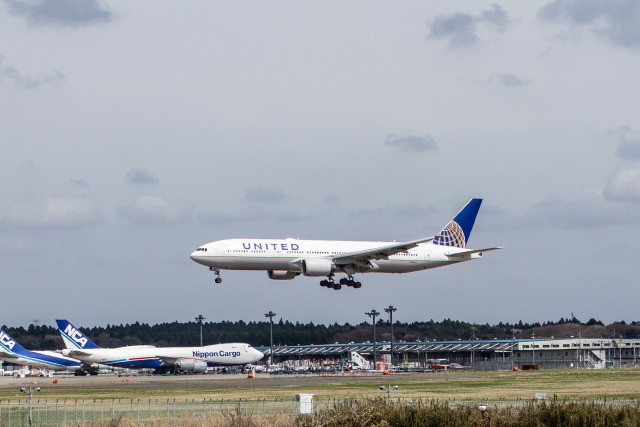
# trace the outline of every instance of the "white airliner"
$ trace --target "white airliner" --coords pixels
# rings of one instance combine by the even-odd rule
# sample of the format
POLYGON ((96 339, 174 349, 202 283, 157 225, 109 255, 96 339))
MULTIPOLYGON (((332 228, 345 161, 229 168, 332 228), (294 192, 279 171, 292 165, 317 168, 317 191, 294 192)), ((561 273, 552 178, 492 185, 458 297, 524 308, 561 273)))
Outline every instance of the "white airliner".
POLYGON ((200 347, 157 347, 149 345, 133 346, 114 348, 100 348, 75 327, 66 320, 56 319, 58 327, 67 348, 61 353, 81 361, 85 370, 90 373, 95 373, 95 366, 106 366, 112 368, 125 368, 138 369, 151 368, 161 372, 165 371, 198 373, 205 372, 208 366, 223 366, 242 365, 258 361, 265 355, 246 343, 229 343, 212 345, 200 347))
POLYGON ((481 204, 482 199, 472 199, 444 228, 439 235, 405 242, 331 241, 322 240, 276 239, 229 239, 212 242, 201 246, 191 254, 191 259, 198 263, 209 267, 216 275, 215 283, 221 283, 220 269, 241 270, 266 270, 270 279, 277 280, 290 280, 301 274, 307 276, 328 277, 320 282, 321 286, 339 290, 343 285, 360 288, 362 284, 353 278, 354 273, 406 273, 439 267, 479 258, 484 252, 503 248, 495 247, 475 250, 465 248, 481 204), (334 273, 343 273, 348 276, 334 282, 334 273))
POLYGON ((81 361, 64 356, 59 353, 51 351, 30 351, 21 346, 17 341, 12 338, 4 331, 0 329, 0 360, 11 363, 36 368, 51 370, 79 370, 81 366, 81 361))

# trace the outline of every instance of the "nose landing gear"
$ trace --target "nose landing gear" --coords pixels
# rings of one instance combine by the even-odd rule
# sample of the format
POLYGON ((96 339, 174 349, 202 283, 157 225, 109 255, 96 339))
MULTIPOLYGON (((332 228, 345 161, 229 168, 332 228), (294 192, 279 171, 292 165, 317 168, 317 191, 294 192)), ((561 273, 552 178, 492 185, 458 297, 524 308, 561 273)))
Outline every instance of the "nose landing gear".
POLYGON ((222 280, 220 276, 220 269, 215 267, 210 267, 209 270, 213 272, 217 276, 214 281, 215 281, 216 284, 218 284, 222 283, 222 280))

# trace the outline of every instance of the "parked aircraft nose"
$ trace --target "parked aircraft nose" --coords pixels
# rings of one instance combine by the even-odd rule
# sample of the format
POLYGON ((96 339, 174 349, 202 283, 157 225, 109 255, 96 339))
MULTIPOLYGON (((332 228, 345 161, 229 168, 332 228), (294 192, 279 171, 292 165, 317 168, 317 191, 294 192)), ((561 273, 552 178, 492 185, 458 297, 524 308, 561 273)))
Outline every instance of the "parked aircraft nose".
POLYGON ((264 354, 258 350, 254 348, 251 348, 250 351, 251 357, 252 355, 255 359, 255 361, 261 360, 264 356, 264 354))

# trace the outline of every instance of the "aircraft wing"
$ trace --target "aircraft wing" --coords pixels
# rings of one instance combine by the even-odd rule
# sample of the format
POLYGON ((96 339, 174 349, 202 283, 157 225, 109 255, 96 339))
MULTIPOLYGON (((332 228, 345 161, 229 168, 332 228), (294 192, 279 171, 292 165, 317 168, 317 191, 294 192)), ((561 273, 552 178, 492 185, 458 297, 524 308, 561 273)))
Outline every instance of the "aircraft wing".
POLYGON ((155 355, 165 364, 170 365, 174 365, 177 361, 181 359, 180 357, 173 357, 161 355, 155 355))
POLYGON ((333 261, 337 264, 348 263, 359 260, 386 259, 391 255, 406 251, 415 247, 422 243, 424 243, 432 241, 441 236, 431 236, 433 237, 424 238, 406 242, 401 242, 375 248, 343 254, 333 257, 333 261))
POLYGON ((83 357, 87 357, 92 355, 92 353, 86 352, 79 350, 71 350, 66 353, 67 356, 72 358, 83 357))
POLYGON ((472 254, 486 252, 495 250, 504 249, 504 247, 492 247, 494 248, 477 249, 473 250, 469 250, 458 252, 457 252, 450 254, 446 254, 447 257, 452 258, 461 257, 472 254))
POLYGON ((13 359, 19 359, 20 357, 10 353, 3 351, 0 350, 0 359, 6 359, 4 360, 13 359))

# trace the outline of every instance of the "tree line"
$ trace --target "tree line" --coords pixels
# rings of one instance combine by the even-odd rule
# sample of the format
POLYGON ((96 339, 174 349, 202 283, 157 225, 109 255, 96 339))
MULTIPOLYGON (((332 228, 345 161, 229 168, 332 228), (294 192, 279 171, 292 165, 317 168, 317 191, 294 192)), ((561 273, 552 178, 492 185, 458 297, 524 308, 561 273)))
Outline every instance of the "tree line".
MULTIPOLYGON (((428 341, 483 340, 539 337, 539 338, 580 336, 584 338, 618 338, 640 338, 640 322, 615 322, 607 326, 594 318, 584 323, 573 317, 548 322, 522 323, 475 324, 457 320, 447 319, 440 321, 413 322, 409 323, 396 321, 393 325, 394 341, 428 341)), ((193 321, 185 322, 151 324, 138 322, 127 324, 87 327, 78 328, 100 347, 114 347, 147 344, 161 346, 197 346, 200 342, 200 324, 193 321)), ((373 340, 371 323, 365 322, 356 325, 335 323, 330 325, 294 322, 281 319, 273 325, 273 345, 299 345, 365 342, 373 340)), ((218 322, 204 322, 202 328, 204 345, 228 342, 244 342, 256 346, 270 346, 270 321, 222 321, 218 322)), ((27 328, 2 325, 5 331, 27 349, 35 350, 64 348, 64 344, 56 327, 30 324, 27 328)), ((378 319, 376 323, 376 341, 387 341, 391 340, 389 320, 378 319)))

